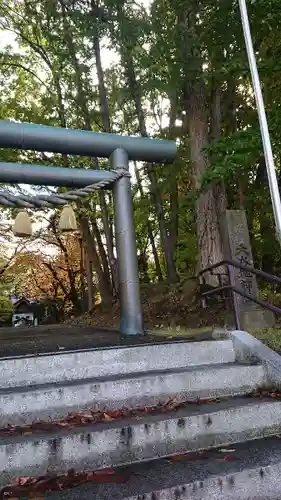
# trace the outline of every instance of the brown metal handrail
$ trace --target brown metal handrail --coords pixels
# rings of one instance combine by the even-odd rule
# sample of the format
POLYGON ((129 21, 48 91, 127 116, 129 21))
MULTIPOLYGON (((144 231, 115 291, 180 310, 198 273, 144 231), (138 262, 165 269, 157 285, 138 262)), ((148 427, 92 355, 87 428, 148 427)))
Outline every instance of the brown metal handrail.
POLYGON ((281 285, 281 278, 252 267, 243 265, 236 261, 227 259, 215 264, 209 266, 199 272, 199 276, 205 281, 203 277, 207 272, 213 273, 214 270, 224 266, 227 268, 227 273, 229 277, 230 284, 217 287, 202 293, 202 297, 206 297, 227 290, 231 291, 236 328, 240 329, 241 325, 240 316, 240 310, 233 294, 237 294, 271 311, 276 314, 281 314, 281 308, 277 307, 249 294, 233 285, 231 282, 231 276, 232 268, 234 267, 263 278, 273 283, 277 283, 281 285))

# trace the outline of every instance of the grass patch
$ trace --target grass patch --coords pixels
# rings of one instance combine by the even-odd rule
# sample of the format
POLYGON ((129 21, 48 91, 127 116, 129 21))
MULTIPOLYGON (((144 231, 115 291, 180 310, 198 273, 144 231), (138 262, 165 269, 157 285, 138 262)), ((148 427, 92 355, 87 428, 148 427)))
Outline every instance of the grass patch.
POLYGON ((175 338, 177 338, 187 337, 185 338, 197 336, 195 335, 205 333, 210 333, 212 332, 212 328, 205 327, 199 328, 187 328, 169 327, 165 327, 161 328, 156 328, 152 330, 148 330, 150 331, 148 333, 154 335, 152 336, 157 336, 166 337, 171 339, 175 338))
MULTIPOLYGON (((153 334, 155 336, 167 337, 167 339, 174 339, 186 337, 193 337, 197 335, 206 333, 207 334, 211 332, 213 328, 208 328, 208 327, 184 329, 184 328, 179 329, 173 328, 164 328, 156 328, 152 331, 149 331, 149 334, 153 334)), ((281 328, 269 328, 267 329, 257 329, 249 330, 249 333, 261 341, 270 348, 275 351, 281 354, 281 328)))
POLYGON ((267 329, 255 329, 250 331, 249 333, 250 333, 261 341, 265 344, 270 348, 278 352, 279 353, 281 353, 281 329, 279 328, 269 328, 267 329))

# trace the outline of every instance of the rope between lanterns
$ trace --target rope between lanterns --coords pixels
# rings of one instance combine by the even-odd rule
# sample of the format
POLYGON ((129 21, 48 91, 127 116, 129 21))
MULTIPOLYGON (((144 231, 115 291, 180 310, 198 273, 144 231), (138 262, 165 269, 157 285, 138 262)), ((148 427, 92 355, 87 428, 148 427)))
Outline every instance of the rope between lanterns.
MULTIPOLYGON (((131 177, 130 173, 124 169, 119 169, 118 171, 112 170, 109 172, 112 174, 110 178, 82 188, 66 192, 53 195, 41 195, 31 196, 19 194, 20 195, 14 195, 6 191, 0 191, 0 205, 15 208, 19 207, 37 209, 48 208, 65 205, 60 215, 59 230, 63 232, 72 231, 76 231, 78 227, 75 213, 70 203, 94 193, 95 191, 105 189, 109 187, 115 182, 123 177, 131 177)), ((20 237, 30 237, 32 234, 32 226, 30 217, 26 211, 22 210, 17 214, 14 222, 13 231, 14 235, 20 237)))

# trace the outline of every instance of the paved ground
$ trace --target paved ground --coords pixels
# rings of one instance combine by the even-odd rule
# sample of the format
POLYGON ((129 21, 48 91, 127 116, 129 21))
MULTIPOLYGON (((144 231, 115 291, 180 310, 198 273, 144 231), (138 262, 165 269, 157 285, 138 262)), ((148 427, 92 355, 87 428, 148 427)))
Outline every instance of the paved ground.
POLYGON ((281 461, 281 439, 275 437, 234 445, 227 448, 233 451, 229 454, 215 450, 206 453, 202 459, 195 459, 176 461, 165 459, 121 469, 130 479, 124 484, 88 484, 72 489, 57 493, 49 493, 44 497, 49 500, 118 500, 135 495, 144 500, 149 498, 145 494, 161 489, 189 483, 195 481, 202 481, 213 475, 225 475, 256 467, 261 467, 281 461))
MULTIPOLYGON (((122 345, 134 345, 148 343, 174 342, 174 338, 170 339, 160 334, 155 335, 133 336, 122 340, 118 331, 85 326, 61 325, 42 326, 36 327, 24 328, 0 328, 0 357, 15 356, 76 349, 98 348, 122 345)), ((59 493, 48 494, 44 497, 53 500, 87 500, 92 499, 107 500, 111 498, 118 499, 124 497, 125 488, 129 487, 131 491, 137 492, 140 484, 145 480, 145 485, 150 489, 152 480, 151 465, 141 465, 132 469, 128 468, 121 470, 131 479, 124 485, 102 485, 88 484, 81 487, 59 493)), ((211 330, 207 331, 183 337, 177 336, 176 341, 192 341, 211 340, 211 330)), ((156 468, 156 478, 168 472, 166 468, 172 465, 166 461, 160 461, 156 468)))
MULTIPOLYGON (((118 331, 114 330, 95 328, 91 326, 77 325, 42 325, 37 327, 5 328, 0 328, 0 357, 24 355, 65 350, 70 350, 94 348, 104 347, 118 345, 133 345, 145 343, 173 342, 175 340, 159 335, 136 335, 121 339, 118 331)), ((192 341, 209 340, 211 336, 211 330, 205 332, 201 332, 193 336, 189 336, 188 340, 192 341)), ((179 337, 176 340, 187 340, 186 337, 179 337)))

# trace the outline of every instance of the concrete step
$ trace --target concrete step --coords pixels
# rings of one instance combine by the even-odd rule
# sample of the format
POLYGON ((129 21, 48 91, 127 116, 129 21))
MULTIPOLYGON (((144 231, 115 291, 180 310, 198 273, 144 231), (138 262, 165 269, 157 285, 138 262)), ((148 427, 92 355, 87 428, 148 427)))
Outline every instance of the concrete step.
POLYGON ((79 380, 68 383, 51 384, 34 387, 0 390, 0 426, 29 424, 37 420, 53 421, 66 416, 69 412, 87 409, 97 410, 144 407, 164 403, 169 399, 175 397, 180 400, 194 400, 198 398, 210 398, 243 395, 265 385, 266 380, 264 368, 260 365, 242 365, 230 364, 202 366, 187 369, 167 370, 129 375, 105 377, 87 380, 79 380))
POLYGON ((116 473, 129 478, 125 484, 97 484, 89 483, 74 489, 68 489, 64 491, 49 493, 45 496, 49 500, 103 500, 113 499, 118 500, 280 500, 281 496, 281 440, 275 437, 232 445, 229 453, 219 449, 208 452, 198 456, 193 455, 184 457, 179 460, 163 459, 118 469, 116 473), (223 459, 229 457, 229 461, 223 459))
POLYGON ((56 433, 33 434, 19 437, 12 436, 0 438, 0 453, 1 483, 6 484, 21 475, 39 476, 49 471, 61 473, 73 468, 77 470, 96 469, 111 466, 117 466, 134 463, 185 452, 227 445, 281 433, 281 401, 273 400, 256 400, 252 398, 233 398, 216 404, 204 405, 190 405, 182 410, 168 414, 161 413, 147 416, 141 419, 122 419, 56 433))
POLYGON ((200 365, 232 363, 236 360, 232 340, 211 340, 199 342, 187 342, 183 341, 167 343, 97 349, 52 353, 34 356, 22 356, 14 358, 0 358, 0 388, 24 387, 41 384, 46 384, 76 381, 81 379, 105 377, 160 370, 183 368, 200 365))

